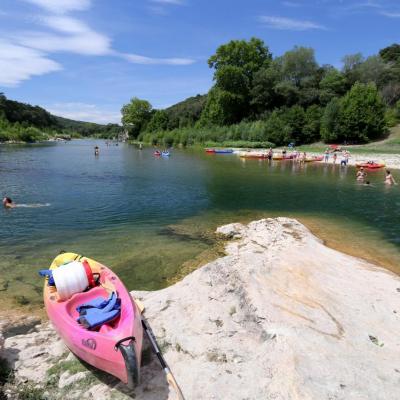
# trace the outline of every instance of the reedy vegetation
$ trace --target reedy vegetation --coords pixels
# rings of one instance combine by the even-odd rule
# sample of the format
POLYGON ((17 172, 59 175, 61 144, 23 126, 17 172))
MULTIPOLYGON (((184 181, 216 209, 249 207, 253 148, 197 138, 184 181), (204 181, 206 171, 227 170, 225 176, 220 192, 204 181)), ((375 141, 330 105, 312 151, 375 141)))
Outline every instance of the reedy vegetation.
POLYGON ((278 145, 290 143, 303 144, 319 141, 332 142, 365 143, 385 136, 388 127, 393 126, 400 121, 400 45, 395 44, 379 51, 379 55, 364 58, 360 53, 343 57, 343 68, 339 70, 330 65, 318 65, 312 48, 296 47, 275 59, 262 40, 253 38, 248 41, 234 40, 219 47, 208 61, 209 67, 214 69, 214 84, 207 95, 193 97, 164 110, 154 110, 148 101, 134 98, 122 108, 123 122, 132 139, 148 143, 165 145, 222 144, 230 146, 263 147, 272 143, 278 145))

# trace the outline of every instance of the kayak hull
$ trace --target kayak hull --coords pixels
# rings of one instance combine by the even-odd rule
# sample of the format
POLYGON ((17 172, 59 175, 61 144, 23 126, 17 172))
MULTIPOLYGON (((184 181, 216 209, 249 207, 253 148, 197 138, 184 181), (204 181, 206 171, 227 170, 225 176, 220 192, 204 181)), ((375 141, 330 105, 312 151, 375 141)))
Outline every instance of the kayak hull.
POLYGON ((385 166, 385 164, 379 163, 375 163, 371 164, 367 163, 357 163, 356 166, 358 168, 376 169, 384 168, 385 166))
POLYGON ((255 155, 247 154, 249 155, 243 154, 245 155, 240 155, 241 158, 250 159, 266 159, 267 157, 267 155, 265 154, 253 154, 255 155))
POLYGON ((214 152, 216 154, 232 154, 233 152, 233 150, 229 149, 225 150, 221 150, 215 149, 214 152))
POLYGON ((63 264, 76 259, 80 261, 87 260, 93 273, 100 273, 100 283, 105 286, 97 286, 85 292, 74 294, 69 300, 59 301, 55 289, 45 284, 44 291, 44 303, 49 318, 55 329, 66 345, 77 357, 91 365, 116 377, 131 388, 137 383, 139 378, 143 333, 140 313, 135 303, 129 293, 120 280, 109 268, 93 260, 74 253, 64 253, 55 258, 50 268, 54 269, 63 264), (110 292, 104 288, 111 286, 117 293, 121 301, 121 312, 119 318, 111 323, 103 324, 98 331, 90 331, 80 325, 77 321, 79 314, 75 308, 99 296, 107 298, 110 292), (120 342, 124 349, 114 347, 120 342), (129 352, 129 359, 127 363, 125 352, 129 352))
POLYGON ((319 157, 314 157, 305 159, 304 161, 307 162, 318 162, 323 161, 323 158, 325 157, 321 156, 317 156, 319 157))

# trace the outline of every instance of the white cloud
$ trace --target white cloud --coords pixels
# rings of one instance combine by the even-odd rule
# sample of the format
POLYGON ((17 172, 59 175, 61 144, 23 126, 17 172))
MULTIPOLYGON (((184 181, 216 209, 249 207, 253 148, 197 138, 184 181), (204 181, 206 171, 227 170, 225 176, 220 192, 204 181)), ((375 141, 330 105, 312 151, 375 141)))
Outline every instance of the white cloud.
POLYGON ((41 17, 37 21, 41 24, 60 33, 42 32, 25 32, 16 37, 16 40, 23 45, 36 49, 49 52, 55 52, 62 51, 82 54, 87 55, 105 55, 111 53, 111 40, 106 36, 95 31, 79 19, 66 16, 52 16, 41 17))
POLYGON ((391 12, 383 11, 379 13, 382 15, 390 18, 400 18, 400 12, 391 12))
MULTIPOLYGON (((165 58, 149 57, 141 55, 120 53, 112 48, 111 40, 108 36, 93 29, 82 20, 67 14, 73 11, 80 11, 90 8, 91 0, 22 0, 33 4, 47 11, 47 15, 35 17, 32 21, 37 25, 41 25, 41 29, 27 31, 7 32, 7 36, 3 34, 4 39, 0 43, 0 85, 13 86, 36 75, 41 75, 62 69, 61 65, 50 59, 49 53, 64 52, 92 56, 108 56, 119 57, 131 63, 149 65, 160 65, 183 66, 193 64, 194 60, 187 58, 165 58)), ((180 4, 181 0, 156 0, 160 4, 180 4)))
POLYGON ((24 1, 31 3, 48 11, 57 14, 64 14, 71 11, 82 11, 90 8, 91 4, 91 0, 24 0, 24 1))
POLYGON ((0 85, 8 87, 17 86, 22 81, 29 79, 33 76, 37 75, 41 75, 52 72, 57 71, 62 69, 61 65, 50 59, 43 53, 39 51, 12 43, 4 40, 0 40, 0 85))
POLYGON ((326 28, 324 26, 311 21, 305 20, 298 20, 284 17, 268 16, 262 16, 258 18, 262 22, 268 27, 272 29, 302 31, 316 29, 320 29, 325 30, 326 28))
POLYGON ((152 58, 144 56, 133 54, 121 54, 121 56, 130 62, 135 64, 152 65, 187 65, 194 64, 195 60, 187 58, 152 58))
POLYGON ((181 0, 149 0, 154 3, 163 4, 168 5, 166 4, 178 5, 182 5, 184 2, 181 0))
POLYGON ((302 6, 298 3, 297 3, 290 1, 282 1, 282 5, 288 7, 300 7, 302 6))
POLYGON ((51 105, 44 106, 46 109, 53 114, 62 117, 80 121, 93 122, 102 124, 113 123, 121 123, 121 115, 119 111, 114 111, 107 109, 100 108, 94 104, 90 104, 77 102, 70 102, 68 103, 58 103, 51 105))

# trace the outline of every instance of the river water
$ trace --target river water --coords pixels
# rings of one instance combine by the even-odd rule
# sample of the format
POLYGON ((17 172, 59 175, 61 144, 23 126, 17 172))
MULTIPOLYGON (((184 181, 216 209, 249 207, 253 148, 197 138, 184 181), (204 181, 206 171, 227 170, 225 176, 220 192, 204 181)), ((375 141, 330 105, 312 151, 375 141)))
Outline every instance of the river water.
MULTIPOLYGON (((330 245, 358 256, 378 262, 395 271, 400 262, 400 187, 384 187, 384 171, 369 172, 370 188, 355 182, 355 169, 316 163, 302 166, 291 162, 244 161, 234 155, 210 155, 198 150, 173 150, 170 158, 155 158, 150 147, 141 151, 134 146, 123 144, 108 146, 102 141, 76 140, 66 143, 18 146, 0 146, 0 173, 1 195, 10 197, 23 207, 0 211, 0 308, 12 306, 39 307, 42 303, 42 283, 36 271, 47 267, 60 250, 72 251, 89 256, 110 266, 122 277, 128 288, 150 290, 164 287, 201 260, 215 257, 211 232, 220 224, 238 221, 245 221, 264 216, 290 216, 298 218, 330 245), (94 157, 94 145, 100 146, 100 157, 94 157)), ((400 175, 395 172, 394 177, 400 182, 400 175)))

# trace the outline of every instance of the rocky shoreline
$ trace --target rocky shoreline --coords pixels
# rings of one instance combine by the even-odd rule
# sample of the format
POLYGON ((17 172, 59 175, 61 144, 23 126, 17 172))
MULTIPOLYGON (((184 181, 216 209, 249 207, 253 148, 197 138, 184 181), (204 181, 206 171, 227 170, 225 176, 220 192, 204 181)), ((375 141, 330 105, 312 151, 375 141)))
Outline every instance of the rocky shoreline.
MULTIPOLYGON (((217 399, 244 400, 268 399, 281 400, 303 399, 358 400, 394 400, 400 398, 400 330, 400 277, 377 266, 327 247, 304 226, 291 218, 260 219, 248 224, 229 224, 218 229, 217 233, 226 240, 226 256, 205 265, 168 288, 153 292, 133 292, 146 306, 145 314, 155 333, 165 356, 187 400, 217 399)), ((112 378, 82 364, 66 349, 49 324, 28 317, 19 321, 3 320, 0 329, 3 335, 1 357, 7 360, 14 372, 10 374, 0 371, 4 383, 2 399, 24 399, 26 391, 36 395, 30 399, 108 399, 171 400, 176 398, 175 393, 168 388, 162 371, 153 355, 146 349, 143 356, 142 383, 133 393, 112 378)))

